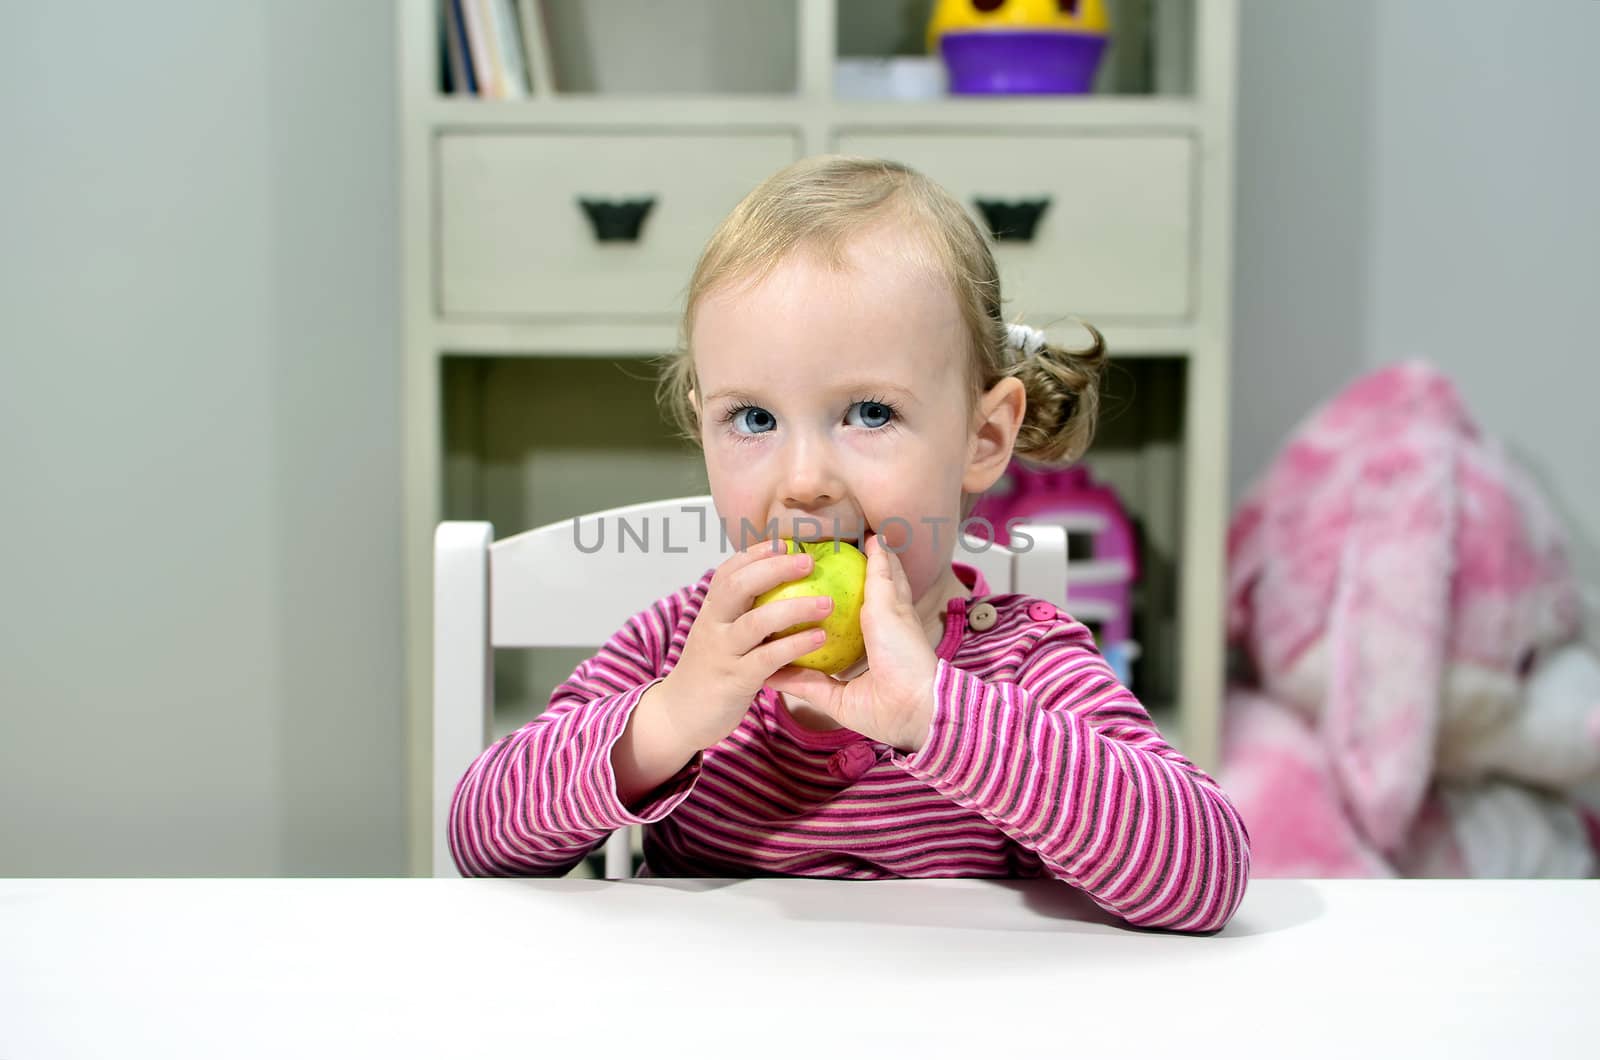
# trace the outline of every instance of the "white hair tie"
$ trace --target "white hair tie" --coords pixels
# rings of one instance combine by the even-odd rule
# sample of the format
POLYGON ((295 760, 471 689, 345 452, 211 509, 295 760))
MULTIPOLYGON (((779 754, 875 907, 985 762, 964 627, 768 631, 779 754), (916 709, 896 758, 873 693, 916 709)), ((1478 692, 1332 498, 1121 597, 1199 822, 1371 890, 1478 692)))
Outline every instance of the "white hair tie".
POLYGON ((1007 347, 1022 352, 1024 357, 1033 357, 1047 345, 1047 339, 1043 332, 1024 324, 1007 324, 1007 347))

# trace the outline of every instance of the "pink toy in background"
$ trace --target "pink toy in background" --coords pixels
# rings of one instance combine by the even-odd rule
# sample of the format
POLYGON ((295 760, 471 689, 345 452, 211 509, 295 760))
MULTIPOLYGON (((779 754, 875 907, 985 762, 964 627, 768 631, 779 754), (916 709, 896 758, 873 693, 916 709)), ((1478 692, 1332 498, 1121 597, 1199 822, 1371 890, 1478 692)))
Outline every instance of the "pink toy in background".
POLYGON ((1577 791, 1600 775, 1600 660, 1583 642, 1577 580, 1566 559, 1564 529, 1531 477, 1474 422, 1453 382, 1429 364, 1409 361, 1368 373, 1307 418, 1239 506, 1228 532, 1229 639, 1251 670, 1227 702, 1220 781, 1246 820, 1257 875, 1586 876, 1596 865, 1577 791))
POLYGON ((996 544, 1009 545, 1006 523, 1018 521, 1041 522, 1065 527, 1069 537, 1067 608, 1074 618, 1095 629, 1102 652, 1124 685, 1130 683, 1132 663, 1139 651, 1132 637, 1132 587, 1139 573, 1134 526, 1112 488, 1095 481, 1086 466, 1039 470, 1014 460, 1005 475, 980 501, 972 514, 993 524, 996 544))

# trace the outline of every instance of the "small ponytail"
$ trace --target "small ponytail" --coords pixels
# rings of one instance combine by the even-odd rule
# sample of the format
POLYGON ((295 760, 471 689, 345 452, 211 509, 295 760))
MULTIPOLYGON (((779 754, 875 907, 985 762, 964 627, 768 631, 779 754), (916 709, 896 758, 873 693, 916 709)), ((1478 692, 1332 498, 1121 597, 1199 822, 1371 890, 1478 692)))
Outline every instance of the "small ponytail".
POLYGON ((1040 466, 1075 462, 1087 451, 1094 436, 1099 411, 1101 382, 1106 368, 1106 348, 1102 334, 1092 325, 1082 322, 1094 340, 1087 349, 1070 349, 1051 343, 1043 344, 1037 351, 1014 362, 1004 372, 1022 381, 1026 392, 1026 411, 1013 448, 1017 456, 1040 466))

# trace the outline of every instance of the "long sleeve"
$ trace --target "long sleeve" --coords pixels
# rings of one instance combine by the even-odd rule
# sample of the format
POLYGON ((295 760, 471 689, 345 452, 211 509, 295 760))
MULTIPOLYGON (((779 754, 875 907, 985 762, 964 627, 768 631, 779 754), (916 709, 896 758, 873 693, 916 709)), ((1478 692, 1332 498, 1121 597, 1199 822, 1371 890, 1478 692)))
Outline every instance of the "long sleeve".
POLYGON ((450 849, 460 872, 467 876, 548 876, 564 874, 618 828, 660 820, 686 797, 702 764, 699 755, 634 813, 620 802, 610 756, 642 694, 666 673, 669 648, 680 622, 690 622, 698 598, 687 590, 663 599, 629 621, 596 655, 584 660, 556 690, 543 714, 486 749, 472 764, 458 784, 452 800, 449 828, 450 849))
POLYGON ((1239 814, 1214 781, 1163 741, 1143 706, 1115 679, 1083 627, 1067 619, 1043 635, 1008 679, 983 680, 941 658, 937 668, 934 715, 928 743, 913 755, 895 755, 899 764, 953 801, 975 811, 1040 858, 1048 873, 1083 890, 1099 905, 1134 925, 1197 932, 1223 927, 1241 902, 1249 874, 1249 839, 1239 814))

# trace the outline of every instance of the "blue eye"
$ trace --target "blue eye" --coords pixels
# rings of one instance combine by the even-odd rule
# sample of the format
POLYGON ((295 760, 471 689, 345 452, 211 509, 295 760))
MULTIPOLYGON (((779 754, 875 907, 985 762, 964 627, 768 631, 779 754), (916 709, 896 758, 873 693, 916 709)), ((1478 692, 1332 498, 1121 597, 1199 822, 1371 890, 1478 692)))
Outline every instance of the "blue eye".
POLYGON ((727 417, 738 433, 751 434, 767 433, 776 428, 776 418, 768 411, 757 406, 747 405, 732 410, 727 417))
POLYGON ((895 412, 894 407, 884 402, 874 401, 861 401, 853 405, 847 413, 846 421, 853 426, 861 426, 869 428, 882 428, 894 419, 895 412))

